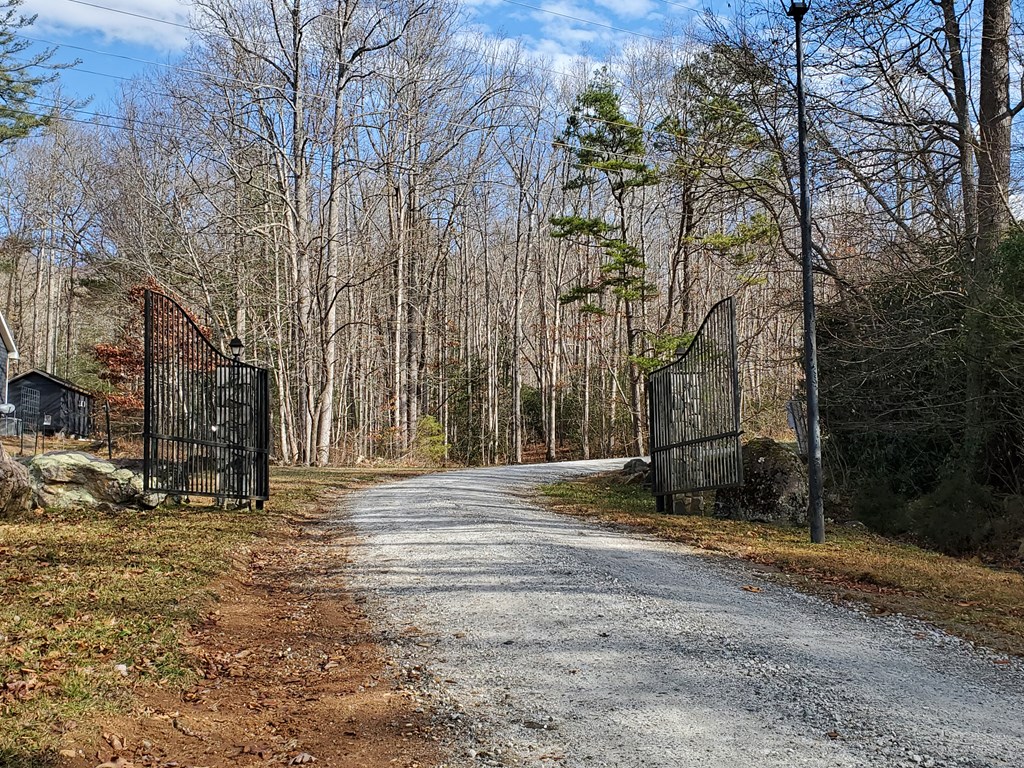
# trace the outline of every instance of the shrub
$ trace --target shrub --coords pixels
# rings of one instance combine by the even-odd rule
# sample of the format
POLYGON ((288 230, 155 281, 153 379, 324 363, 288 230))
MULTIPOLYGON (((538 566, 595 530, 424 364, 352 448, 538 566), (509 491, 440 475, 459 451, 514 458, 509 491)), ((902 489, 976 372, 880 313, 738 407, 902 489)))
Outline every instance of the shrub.
POLYGON ((993 524, 998 514, 998 508, 992 493, 988 488, 973 481, 964 472, 957 472, 943 480, 935 490, 912 503, 910 511, 916 530, 932 547, 952 555, 959 555, 975 552, 992 537, 994 529, 993 524))
POLYGON ((435 416, 425 415, 418 420, 413 448, 413 454, 416 459, 430 465, 442 465, 446 458, 447 448, 443 426, 435 416))

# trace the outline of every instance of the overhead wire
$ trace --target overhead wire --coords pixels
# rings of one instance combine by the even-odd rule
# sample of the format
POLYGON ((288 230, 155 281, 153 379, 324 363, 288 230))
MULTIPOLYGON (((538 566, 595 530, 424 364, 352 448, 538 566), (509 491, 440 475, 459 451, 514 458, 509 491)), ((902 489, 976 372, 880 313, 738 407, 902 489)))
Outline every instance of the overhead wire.
MULTIPOLYGON (((58 109, 94 118, 90 120, 74 118, 58 113, 50 115, 51 119, 113 130, 123 130, 130 124, 136 131, 140 125, 147 129, 137 132, 151 138, 166 139, 168 131, 173 132, 180 131, 180 127, 136 118, 129 118, 62 104, 37 102, 24 102, 42 109, 58 109), (97 123, 96 120, 108 120, 114 123, 97 123)), ((441 119, 435 122, 445 126, 473 131, 485 131, 490 129, 507 130, 512 139, 569 151, 576 149, 573 145, 557 139, 551 140, 534 136, 513 133, 511 125, 486 126, 441 119)), ((652 162, 654 158, 622 152, 606 151, 605 155, 611 158, 645 164, 652 162)), ((384 116, 410 119, 419 116, 397 110, 380 110, 363 116, 384 116)), ((310 150, 308 157, 325 162, 330 159, 329 152, 310 150)), ((591 164, 574 164, 577 168, 585 170, 608 170, 603 167, 591 164)), ((200 149, 184 141, 183 145, 198 153, 200 149)), ((36 114, 29 110, 10 110, 23 114, 36 114)), ((734 145, 727 145, 731 149, 736 149, 734 145)))
MULTIPOLYGON (((86 0, 65 0, 67 2, 107 11, 112 13, 121 14, 154 22, 168 25, 204 34, 212 34, 225 39, 231 39, 227 36, 214 31, 208 28, 200 28, 192 25, 126 10, 86 0)), ((501 0, 506 2, 543 13, 570 20, 592 25, 658 42, 660 38, 644 33, 615 26, 599 21, 580 17, 524 3, 519 0, 501 0)), ((565 77, 570 77, 569 73, 541 67, 533 67, 565 77)), ((690 7, 667 0, 658 0, 663 3, 693 11, 690 7)), ((478 51, 463 48, 458 50, 473 53, 478 51)), ((502 59, 498 58, 512 64, 508 59, 502 59)))
MULTIPOLYGON (((132 61, 210 78, 252 88, 263 88, 284 91, 280 85, 254 80, 248 80, 167 62, 153 61, 78 45, 73 45, 25 35, 19 33, 17 37, 53 47, 62 48, 132 61)), ((638 128, 643 134, 652 138, 659 137, 679 138, 670 132, 629 123, 588 116, 589 121, 616 127, 638 128)), ((733 114, 733 110, 717 108, 713 105, 704 105, 704 109, 724 115, 733 114)), ((124 80, 131 79, 117 74, 91 71, 92 74, 124 80)), ((303 91, 299 91, 305 98, 320 99, 330 98, 320 94, 303 91)), ((701 143, 728 148, 734 146, 704 138, 701 143)), ((548 70, 568 77, 568 73, 561 73, 556 70, 548 70)), ((470 53, 477 52, 470 49, 460 49, 470 53)), ((68 0, 68 2, 79 2, 82 0, 68 0)))
MULTIPOLYGON (((204 34, 211 34, 211 30, 125 10, 87 0, 65 0, 67 2, 104 10, 173 26, 204 34)), ((607 25, 602 23, 523 3, 518 0, 502 0, 502 1, 561 17, 604 27, 657 42, 661 41, 661 38, 630 30, 607 25)), ((163 62, 156 62, 120 56, 141 63, 154 65, 166 68, 176 68, 190 73, 225 79, 225 75, 163 62)), ((452 49, 467 53, 486 55, 509 64, 517 64, 521 62, 468 48, 453 46, 452 49)), ((103 55, 118 55, 79 46, 70 46, 52 41, 35 40, 48 45, 68 47, 75 50, 103 55)), ((227 77, 227 79, 240 84, 271 89, 281 89, 278 85, 227 77)), ((574 77, 570 73, 544 67, 531 63, 531 68, 568 78, 574 77)), ((687 6, 667 0, 658 0, 666 4, 693 10, 687 6)), ((610 125, 626 126, 626 124, 594 119, 610 125)), ((218 37, 230 41, 231 37, 218 33, 212 33, 218 37)), ((306 97, 321 98, 318 94, 305 93, 306 97)))
POLYGON ((132 17, 150 21, 157 21, 164 24, 194 31, 198 31, 189 25, 143 14, 123 9, 119 9, 104 5, 83 0, 67 0, 67 2, 96 9, 108 11, 132 17))
MULTIPOLYGON (((136 57, 23 35, 18 35, 25 39, 47 45, 132 61, 148 65, 180 70, 189 73, 232 82, 243 86, 282 90, 279 85, 242 79, 170 63, 143 59, 136 57)), ((66 0, 72 3, 166 24, 199 32, 196 27, 83 0, 66 0)), ((680 138, 671 132, 642 127, 632 123, 607 120, 588 116, 589 121, 612 126, 638 128, 644 136, 660 137, 680 138)), ((484 130, 488 128, 509 129, 513 126, 483 126, 440 119, 433 122, 456 128, 471 130, 484 130)), ((541 142, 557 148, 572 149, 571 145, 557 140, 551 141, 523 135, 528 142, 541 142)), ((123 117, 77 109, 76 114, 86 114, 94 118, 125 121, 123 117)), ((646 162, 648 158, 628 153, 608 152, 612 157, 639 162, 646 162)), ((703 139, 700 144, 716 146, 727 149, 735 149, 737 145, 703 139)), ((412 116, 395 110, 370 113, 408 118, 412 116)), ((120 75, 92 71, 93 74, 120 79, 127 79, 120 75)), ((162 130, 174 131, 175 127, 150 123, 162 130)), ((504 0, 530 8, 535 8, 516 0, 504 0)), ((556 70, 545 70, 568 77, 567 73, 556 70)), ((306 93, 307 97, 325 98, 317 94, 306 93)), ((469 53, 482 53, 471 49, 461 49, 469 53)), ((589 23, 588 20, 570 17, 579 21, 589 23)), ((731 110, 721 110, 722 113, 731 113, 731 110)), ((704 105, 713 109, 712 105, 704 105)), ((77 120, 73 122, 89 122, 77 120)), ((103 126, 113 128, 117 126, 103 126)))
MULTIPOLYGON (((595 20, 587 19, 572 15, 536 6, 516 0, 501 0, 502 2, 555 16, 561 18, 587 24, 653 41, 659 41, 660 38, 644 33, 619 27, 595 20)), ((70 0, 76 2, 79 0, 70 0)))

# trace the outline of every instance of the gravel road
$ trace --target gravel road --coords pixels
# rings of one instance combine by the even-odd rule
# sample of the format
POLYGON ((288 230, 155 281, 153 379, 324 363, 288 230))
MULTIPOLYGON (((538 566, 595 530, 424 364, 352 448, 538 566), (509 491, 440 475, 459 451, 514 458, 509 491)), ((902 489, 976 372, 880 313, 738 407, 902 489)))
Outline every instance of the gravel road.
POLYGON ((620 460, 458 471, 406 480, 351 496, 342 511, 359 533, 351 575, 389 638, 404 674, 447 716, 457 746, 451 765, 599 766, 743 768, 749 766, 934 766, 1024 768, 1024 668, 907 618, 874 618, 785 588, 744 564, 700 554, 687 548, 553 514, 531 502, 532 486, 574 475, 620 467, 620 460))

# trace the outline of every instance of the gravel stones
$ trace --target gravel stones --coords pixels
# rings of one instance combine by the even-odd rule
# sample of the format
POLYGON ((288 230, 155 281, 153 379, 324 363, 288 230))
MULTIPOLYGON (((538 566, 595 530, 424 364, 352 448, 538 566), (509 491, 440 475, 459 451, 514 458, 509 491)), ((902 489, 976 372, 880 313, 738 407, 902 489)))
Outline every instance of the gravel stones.
POLYGON ((412 479, 351 496, 345 506, 361 537, 351 571, 376 620, 387 628, 398 663, 418 673, 405 679, 425 692, 456 747, 449 765, 707 767, 929 766, 933 768, 1020 768, 1024 745, 1024 671, 1019 663, 995 664, 995 656, 906 617, 870 618, 855 610, 782 588, 740 562, 707 556, 679 546, 550 514, 528 501, 530 486, 579 473, 621 468, 621 461, 468 470, 412 479))

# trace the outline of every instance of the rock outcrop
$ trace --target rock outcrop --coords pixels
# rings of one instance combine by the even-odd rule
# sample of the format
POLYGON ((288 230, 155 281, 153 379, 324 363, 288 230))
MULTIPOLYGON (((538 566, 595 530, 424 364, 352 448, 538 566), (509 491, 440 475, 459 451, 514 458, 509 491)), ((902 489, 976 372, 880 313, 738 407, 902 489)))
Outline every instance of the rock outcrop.
POLYGON ((155 509, 163 500, 163 495, 144 493, 142 479, 137 473, 86 453, 71 451, 61 451, 37 455, 30 461, 28 473, 32 486, 36 505, 48 508, 63 509, 129 506, 155 509))
POLYGON ((715 497, 715 515, 722 518, 801 524, 806 523, 808 498, 807 470, 801 458, 791 449, 769 438, 757 438, 743 445, 744 484, 740 487, 720 489, 715 497))
POLYGON ((628 460, 622 470, 623 478, 623 482, 628 485, 649 483, 651 465, 645 460, 638 458, 628 460))
POLYGON ((30 509, 33 497, 29 474, 25 467, 6 453, 0 445, 0 519, 16 515, 26 511, 30 509))

